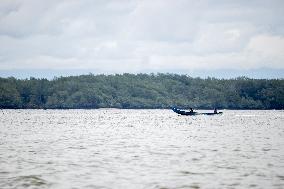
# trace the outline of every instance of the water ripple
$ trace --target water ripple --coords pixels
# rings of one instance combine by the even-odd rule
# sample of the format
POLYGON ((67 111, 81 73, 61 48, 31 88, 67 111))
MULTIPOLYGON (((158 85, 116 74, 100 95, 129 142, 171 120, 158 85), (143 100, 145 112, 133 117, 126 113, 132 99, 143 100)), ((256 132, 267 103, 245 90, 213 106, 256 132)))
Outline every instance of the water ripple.
POLYGON ((127 188, 157 188, 161 189, 174 188, 284 188, 284 125, 284 111, 224 111, 223 116, 199 116, 193 117, 179 116, 168 110, 129 110, 103 109, 101 110, 2 110, 3 113, 0 118, 0 188, 127 188))

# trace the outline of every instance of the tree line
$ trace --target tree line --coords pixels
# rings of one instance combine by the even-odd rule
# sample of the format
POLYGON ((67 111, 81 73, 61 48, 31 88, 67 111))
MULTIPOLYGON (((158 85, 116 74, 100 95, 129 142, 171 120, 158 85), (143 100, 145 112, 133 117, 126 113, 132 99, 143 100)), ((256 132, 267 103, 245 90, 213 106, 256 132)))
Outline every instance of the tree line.
POLYGON ((127 74, 105 75, 96 75, 90 74, 79 76, 59 77, 52 80, 31 78, 22 80, 11 77, 7 78, 0 78, 0 108, 10 108, 14 109, 19 108, 48 108, 55 109, 82 108, 86 109, 93 108, 168 108, 173 107, 186 108, 211 109, 215 107, 222 109, 284 109, 284 79, 253 79, 242 77, 231 79, 224 79, 208 78, 204 79, 191 77, 186 75, 170 74, 127 74))

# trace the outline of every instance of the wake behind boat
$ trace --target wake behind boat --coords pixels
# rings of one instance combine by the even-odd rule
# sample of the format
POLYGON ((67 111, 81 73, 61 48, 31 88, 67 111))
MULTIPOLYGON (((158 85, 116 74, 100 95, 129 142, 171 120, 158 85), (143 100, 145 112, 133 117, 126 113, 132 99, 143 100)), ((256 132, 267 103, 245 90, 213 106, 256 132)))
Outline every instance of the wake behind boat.
POLYGON ((191 110, 192 111, 187 111, 183 110, 173 107, 172 110, 176 113, 180 115, 186 115, 190 116, 201 115, 216 115, 224 113, 222 112, 214 112, 216 111, 209 113, 211 112, 207 113, 203 113, 195 112, 191 110))

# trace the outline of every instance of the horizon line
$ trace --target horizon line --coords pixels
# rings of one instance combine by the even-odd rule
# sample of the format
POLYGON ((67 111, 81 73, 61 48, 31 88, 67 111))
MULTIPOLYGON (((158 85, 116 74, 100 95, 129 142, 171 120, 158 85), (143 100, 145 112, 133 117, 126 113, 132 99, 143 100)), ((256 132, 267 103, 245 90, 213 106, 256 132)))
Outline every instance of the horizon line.
POLYGON ((252 79, 284 79, 284 69, 259 68, 257 69, 250 69, 246 70, 234 69, 230 69, 202 70, 162 70, 158 71, 150 70, 144 70, 140 72, 110 72, 105 71, 105 72, 93 69, 12 69, 0 70, 0 78, 6 78, 13 77, 17 79, 31 79, 29 78, 46 79, 51 80, 60 77, 87 75, 91 74, 94 75, 113 75, 132 74, 136 75, 141 74, 149 74, 147 75, 154 74, 156 75, 161 74, 170 74, 185 75, 189 77, 196 78, 200 78, 207 79, 205 78, 227 79, 233 79, 242 77, 246 77, 252 79))

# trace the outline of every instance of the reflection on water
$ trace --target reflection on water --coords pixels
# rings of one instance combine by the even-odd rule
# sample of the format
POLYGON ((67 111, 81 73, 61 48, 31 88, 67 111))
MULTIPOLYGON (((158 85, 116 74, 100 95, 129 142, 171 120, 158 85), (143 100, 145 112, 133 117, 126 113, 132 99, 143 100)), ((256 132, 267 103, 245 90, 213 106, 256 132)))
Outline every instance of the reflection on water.
POLYGON ((206 116, 202 115, 193 117, 179 116, 169 110, 128 110, 102 109, 100 110, 1 110, 0 115, 0 188, 141 188, 280 188, 284 188, 284 111, 224 111, 224 115, 206 116))

